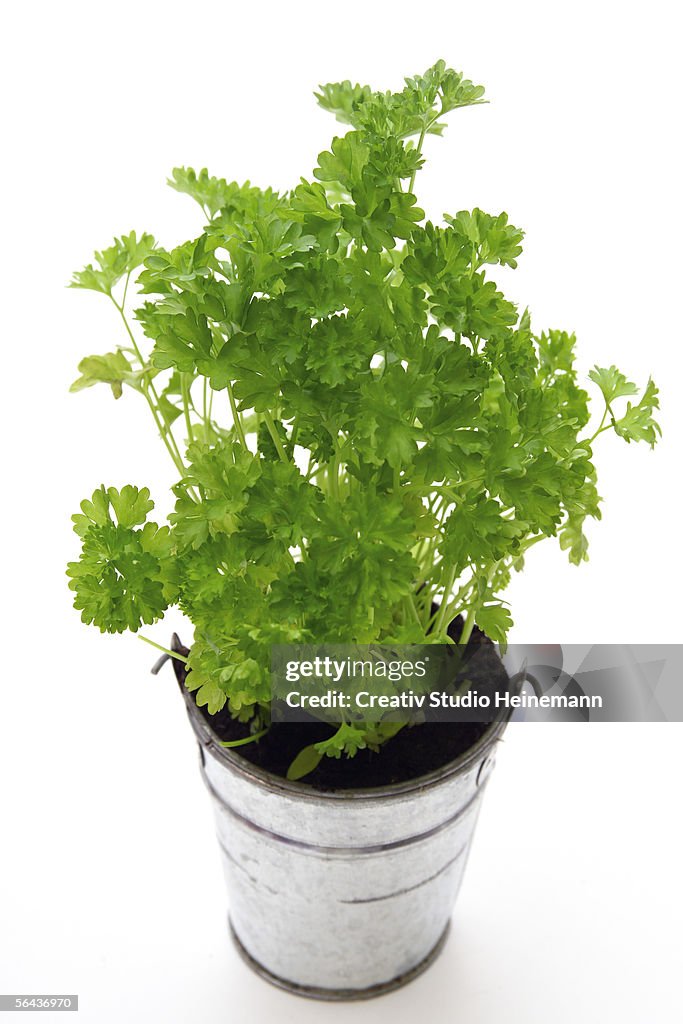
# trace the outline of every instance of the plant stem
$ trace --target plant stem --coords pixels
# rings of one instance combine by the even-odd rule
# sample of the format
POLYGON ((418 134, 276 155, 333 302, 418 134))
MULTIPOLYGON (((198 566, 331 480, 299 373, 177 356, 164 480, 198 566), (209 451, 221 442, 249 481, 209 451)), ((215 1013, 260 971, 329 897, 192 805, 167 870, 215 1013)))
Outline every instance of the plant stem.
MULTIPOLYGON (((486 585, 484 591, 477 585, 477 599, 473 600, 469 606, 466 615, 465 621, 459 642, 462 645, 466 645, 469 640, 475 625, 475 618, 485 598, 501 559, 495 562, 491 567, 486 575, 486 585)), ((476 582, 476 572, 473 581, 476 582)))
POLYGON ((183 373, 181 375, 181 388, 185 421, 188 438, 188 443, 192 443, 194 440, 194 435, 189 410, 190 396, 187 375, 183 373))
MULTIPOLYGON (((426 133, 427 126, 424 126, 421 130, 415 152, 418 157, 421 153, 426 133)), ((409 182, 408 191, 409 193, 413 193, 414 186, 417 170, 416 166, 413 171, 409 182)))
POLYGON ((288 464, 289 460, 283 446, 272 416, 269 411, 265 411, 263 414, 264 419, 281 461, 288 464))
POLYGON ((604 426, 609 411, 609 406, 606 407, 601 420, 598 428, 592 436, 588 439, 587 443, 592 445, 592 443, 598 435, 606 429, 609 429, 611 425, 607 427, 604 426))
POLYGON ((457 615, 465 600, 467 594, 471 587, 472 581, 467 581, 458 591, 454 598, 445 605, 445 610, 443 601, 437 610, 428 620, 427 627, 428 631, 433 628, 439 615, 443 609, 446 628, 457 615))
POLYGON ((423 628, 423 624, 420 618, 417 607, 415 603, 415 600, 412 594, 409 594, 407 599, 408 601, 408 605, 414 617, 417 624, 422 631, 423 628))
POLYGON ((435 622, 434 629, 437 636, 441 633, 444 627, 444 622, 450 594, 454 584, 457 570, 454 568, 450 570, 445 586, 441 604, 435 622))
POLYGON ((186 665, 188 662, 188 658, 177 652, 171 650, 159 644, 147 637, 139 633, 138 638, 139 639, 167 655, 171 658, 180 661, 186 665))
POLYGON ((335 446, 335 453, 331 462, 328 466, 328 477, 331 495, 338 501, 340 500, 339 475, 339 469, 340 453, 338 447, 335 446))
POLYGON ((468 608, 462 632, 458 643, 464 646, 469 642, 475 623, 475 616, 479 606, 474 604, 468 608))
POLYGON ((271 727, 269 726, 252 735, 238 740, 230 741, 219 741, 219 746, 226 748, 231 748, 246 745, 259 739, 267 733, 271 727))
MULTIPOLYGON (((443 106, 442 109, 428 122, 430 123, 424 125, 420 133, 416 149, 416 154, 417 156, 421 155, 422 148, 426 134, 433 124, 437 121, 439 117, 443 115, 443 106)), ((416 166, 411 176, 408 188, 408 193, 413 193, 414 186, 417 170, 416 166)))
POLYGON ((145 396, 151 411, 161 438, 167 449, 176 468, 183 478, 186 474, 186 468, 183 462, 172 434, 165 427, 160 418, 151 396, 148 392, 145 391, 145 396))
POLYGON ((240 442, 245 449, 247 448, 246 437, 244 431, 241 417, 237 408, 232 387, 232 383, 228 381, 227 387, 231 411, 232 412, 233 422, 239 438, 240 442))
MULTIPOLYGON (((159 397, 152 381, 148 381, 143 378, 141 384, 142 392, 149 406, 160 436, 166 447, 176 467, 183 478, 186 474, 186 469, 171 430, 165 425, 159 411, 159 397)), ((111 300, 120 315, 136 356, 143 370, 146 365, 126 317, 123 307, 118 304, 114 298, 110 295, 111 300)))

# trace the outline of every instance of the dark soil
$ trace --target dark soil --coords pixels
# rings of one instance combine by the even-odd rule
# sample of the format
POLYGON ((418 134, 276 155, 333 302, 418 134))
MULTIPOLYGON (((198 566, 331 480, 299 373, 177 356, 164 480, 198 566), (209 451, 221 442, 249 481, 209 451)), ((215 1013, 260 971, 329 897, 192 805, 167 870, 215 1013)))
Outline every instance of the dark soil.
MULTIPOLYGON (((318 767, 302 780, 301 784, 324 790, 344 788, 370 788, 408 781, 436 770, 461 756, 481 738, 498 713, 492 708, 486 721, 435 721, 436 712, 422 724, 406 727, 384 745, 379 753, 363 749, 352 758, 323 758, 318 767)), ((240 747, 231 753, 277 776, 286 777, 288 767, 302 748, 331 736, 336 728, 311 717, 307 722, 273 723, 268 733, 259 740, 240 747)), ((490 695, 507 690, 509 683, 508 675, 491 641, 475 627, 465 652, 464 662, 454 680, 454 685, 465 678, 471 680, 478 693, 490 695)), ((233 741, 249 736, 249 727, 232 718, 227 708, 213 716, 203 707, 198 709, 219 741, 233 741)), ((174 660, 173 665, 176 677, 186 699, 194 703, 194 697, 185 688, 186 669, 182 662, 174 660)), ((459 616, 449 627, 449 635, 457 642, 462 630, 462 620, 459 616)), ((185 656, 190 652, 174 634, 172 649, 185 656)))

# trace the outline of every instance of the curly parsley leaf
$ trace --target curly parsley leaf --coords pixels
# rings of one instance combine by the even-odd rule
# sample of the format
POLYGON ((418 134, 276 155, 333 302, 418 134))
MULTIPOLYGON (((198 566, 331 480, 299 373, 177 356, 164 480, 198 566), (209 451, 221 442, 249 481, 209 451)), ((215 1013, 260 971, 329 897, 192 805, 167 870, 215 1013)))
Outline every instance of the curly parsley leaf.
POLYGON ((605 399, 606 411, 610 414, 612 426, 616 434, 627 441, 645 441, 653 448, 662 432, 659 424, 654 417, 655 410, 659 409, 659 392, 652 379, 649 380, 638 403, 627 402, 626 412, 617 417, 612 408, 613 402, 620 398, 636 395, 638 391, 637 386, 631 382, 614 366, 602 368, 596 366, 589 374, 590 379, 598 385, 605 399))
POLYGON ((191 168, 178 167, 173 169, 172 175, 167 182, 170 187, 179 192, 187 194, 201 206, 209 219, 220 213, 224 218, 238 224, 242 223, 246 217, 256 217, 272 212, 281 202, 279 195, 270 188, 264 190, 251 185, 248 181, 241 185, 234 181, 229 183, 225 179, 211 176, 205 167, 197 173, 191 168))
POLYGON ((617 398, 636 394, 638 389, 636 385, 629 380, 613 365, 607 368, 594 367, 589 373, 589 378, 598 385, 608 406, 617 398))
POLYGON ((86 357, 78 364, 78 370, 81 376, 73 382, 70 388, 70 392, 76 392, 92 386, 98 383, 106 383, 110 386, 115 399, 121 398, 124 383, 139 391, 140 387, 140 373, 134 371, 132 365, 121 349, 111 353, 86 357))
POLYGON ((110 296, 114 287, 125 277, 142 265, 155 246, 155 240, 151 234, 144 233, 138 238, 135 231, 131 231, 129 234, 116 238, 111 246, 95 254, 95 265, 89 264, 81 271, 74 273, 70 287, 99 291, 110 296))
POLYGON ((95 491, 91 500, 82 502, 82 514, 73 517, 75 531, 82 539, 82 550, 79 560, 68 564, 69 587, 75 592, 74 607, 82 612, 82 620, 109 632, 137 631, 142 623, 153 623, 161 616, 176 595, 172 558, 174 542, 168 527, 159 528, 155 523, 145 521, 153 505, 148 490, 127 485, 119 491, 112 487, 95 491))
POLYGON ((614 421, 614 431, 627 442, 634 441, 646 441, 652 448, 661 434, 661 429, 653 414, 655 409, 659 409, 658 389, 650 378, 637 405, 628 402, 626 412, 619 418, 614 421))

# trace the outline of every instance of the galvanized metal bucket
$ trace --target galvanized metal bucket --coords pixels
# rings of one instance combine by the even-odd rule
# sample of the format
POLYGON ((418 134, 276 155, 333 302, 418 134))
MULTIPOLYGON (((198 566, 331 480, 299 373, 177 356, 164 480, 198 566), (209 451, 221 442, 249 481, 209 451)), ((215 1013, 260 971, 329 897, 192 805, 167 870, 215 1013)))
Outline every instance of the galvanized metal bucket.
POLYGON ((379 788, 322 791, 277 777, 252 765, 234 751, 220 746, 190 697, 187 710, 199 743, 202 773, 212 799, 228 889, 230 928, 239 952, 254 970, 271 982, 294 993, 327 1000, 361 999, 379 995, 405 984, 428 967, 442 948, 463 874, 486 781, 493 767, 495 750, 506 724, 498 721, 465 755, 438 771, 406 783, 379 788))

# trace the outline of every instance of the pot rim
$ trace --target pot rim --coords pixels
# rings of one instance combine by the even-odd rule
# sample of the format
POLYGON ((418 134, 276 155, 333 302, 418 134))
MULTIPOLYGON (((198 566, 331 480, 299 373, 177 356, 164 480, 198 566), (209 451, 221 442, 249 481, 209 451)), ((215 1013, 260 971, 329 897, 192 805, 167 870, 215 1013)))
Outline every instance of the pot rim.
POLYGON ((458 757, 433 771, 402 782, 373 787, 316 788, 313 784, 287 779, 251 763, 234 749, 223 747, 197 706, 192 693, 183 687, 183 694, 189 719, 201 748, 210 749, 213 756, 236 774, 268 791, 308 801, 344 800, 349 801, 368 801, 402 796, 434 787, 468 771, 481 756, 499 742, 512 714, 512 709, 507 709, 495 719, 478 740, 458 757))

